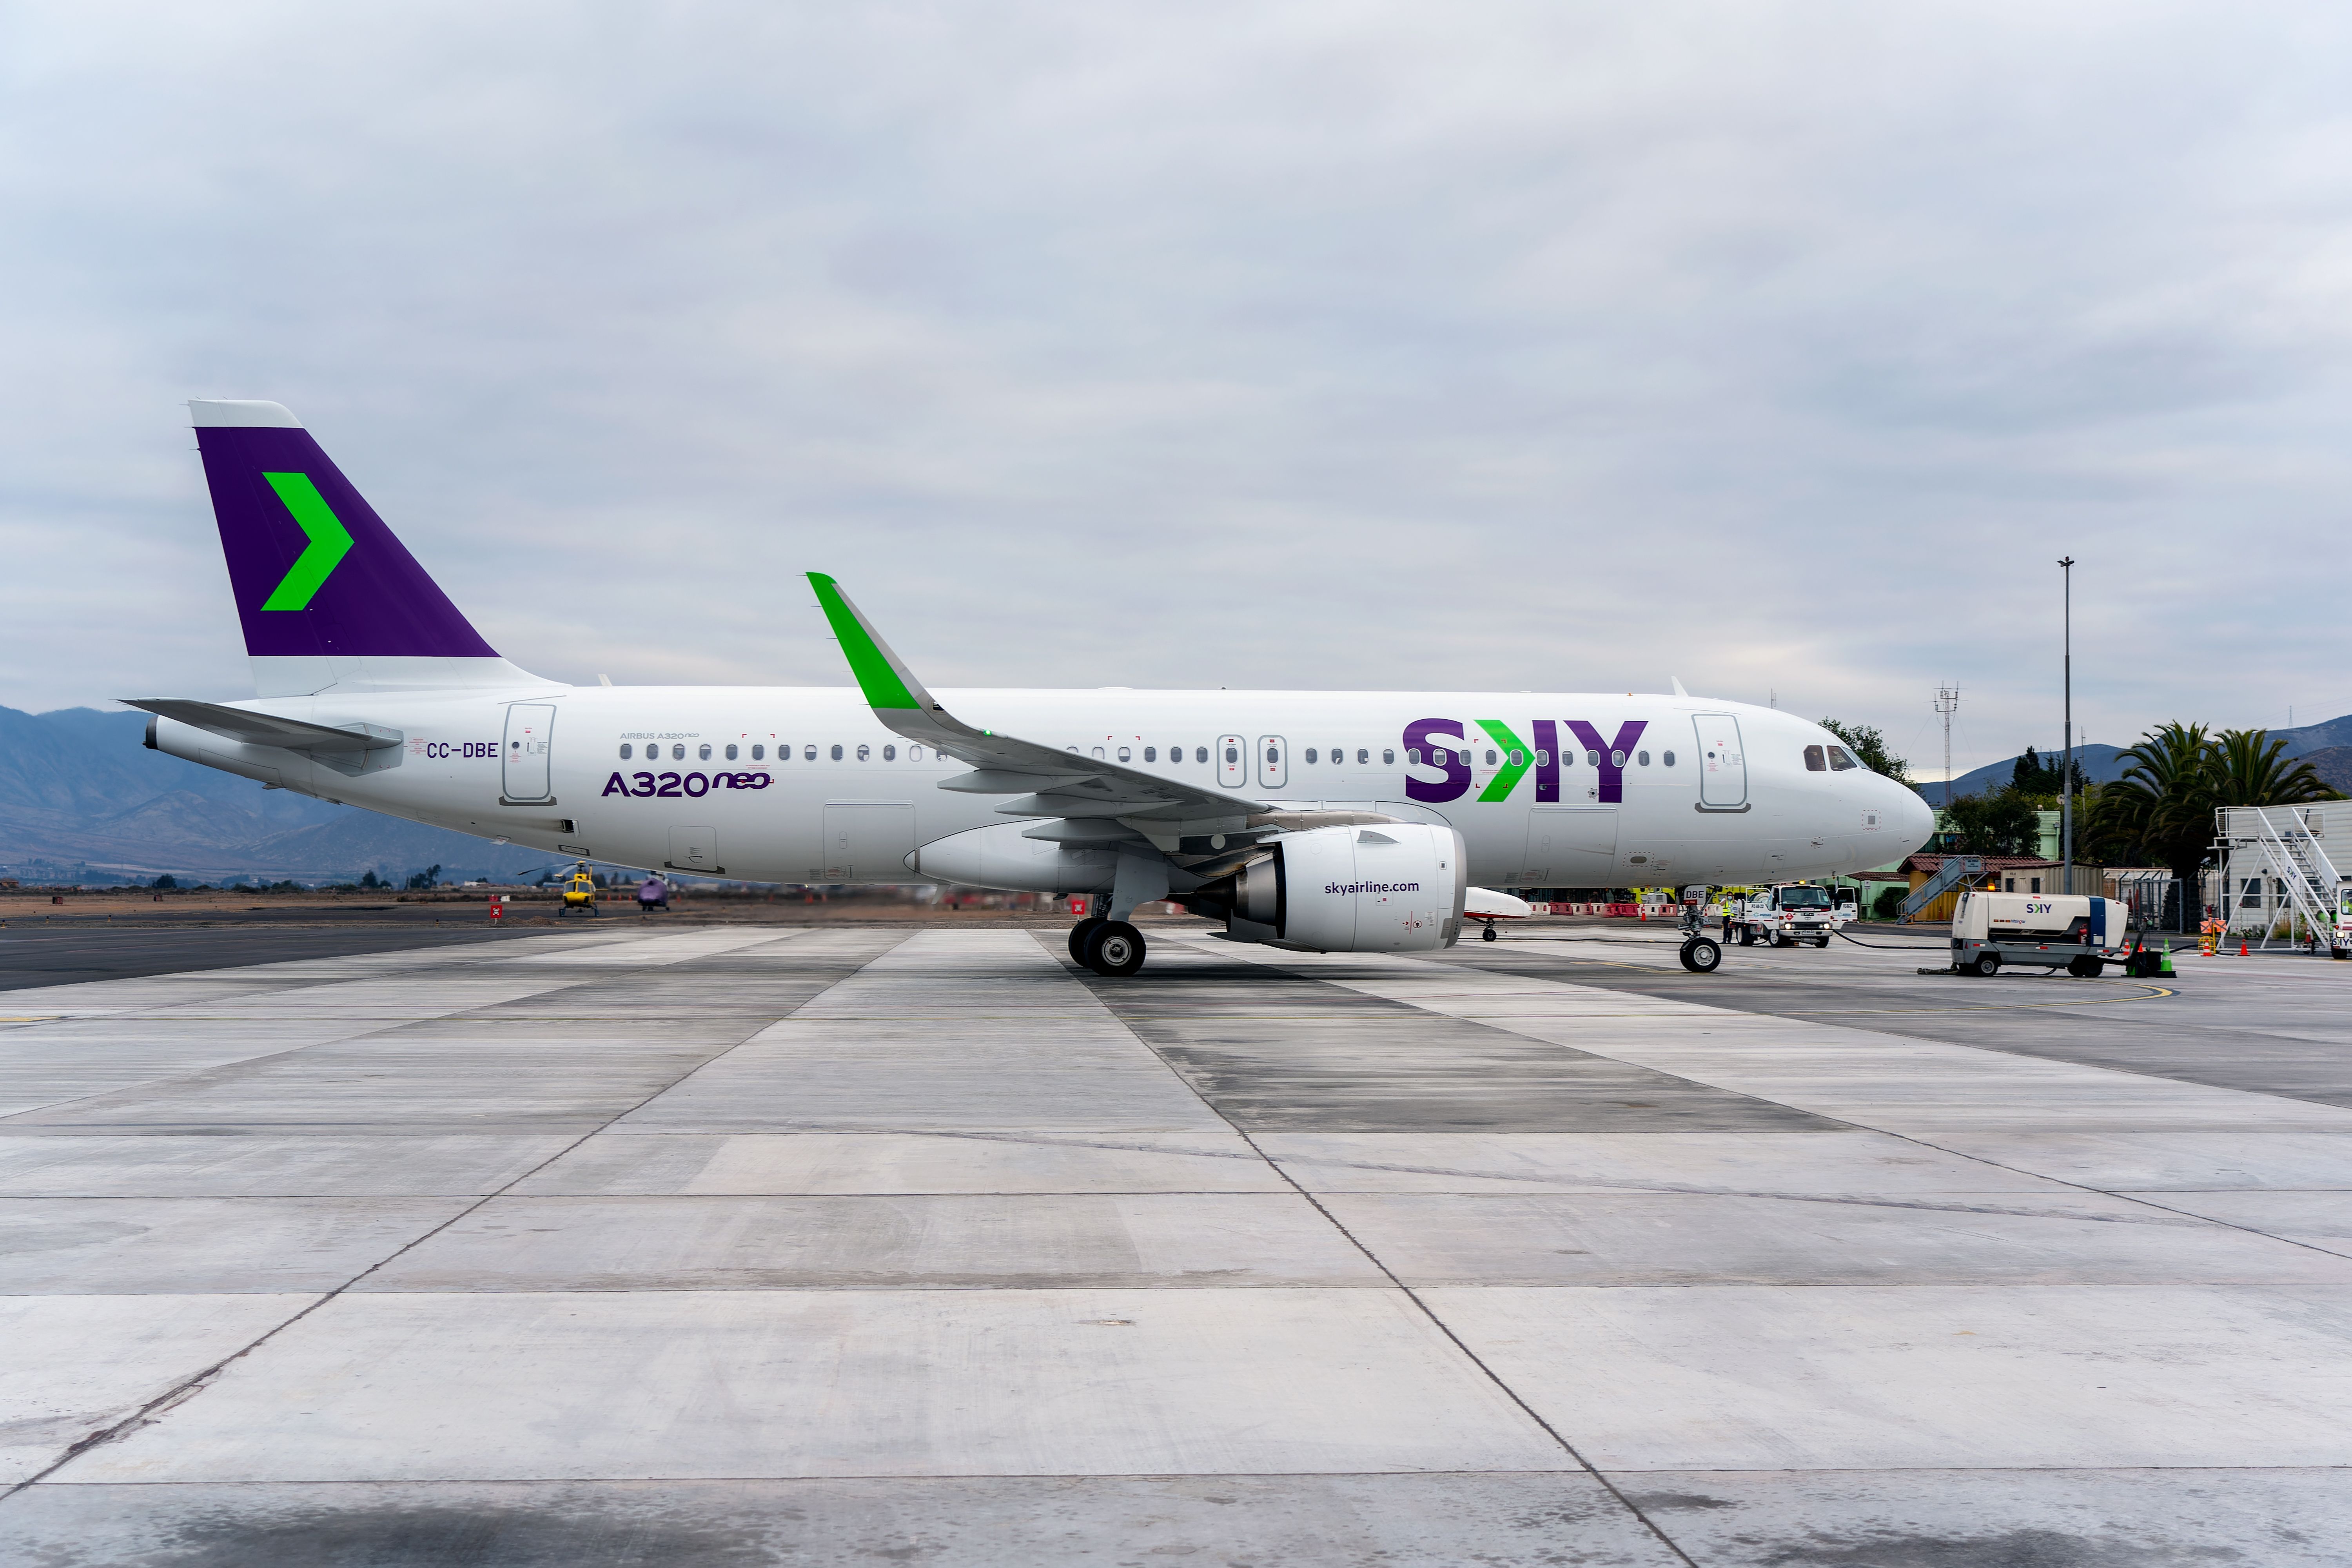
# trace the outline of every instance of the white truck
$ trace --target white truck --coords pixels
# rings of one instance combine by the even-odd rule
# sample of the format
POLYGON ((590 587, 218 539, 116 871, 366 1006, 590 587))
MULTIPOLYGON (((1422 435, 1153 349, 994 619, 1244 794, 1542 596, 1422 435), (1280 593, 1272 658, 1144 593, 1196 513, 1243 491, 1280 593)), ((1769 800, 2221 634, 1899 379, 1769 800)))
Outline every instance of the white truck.
POLYGON ((1952 973, 1990 977, 2006 963, 2064 969, 2075 976, 2096 978, 2106 962, 2122 961, 2132 952, 2126 903, 2099 897, 2008 894, 1969 890, 1961 894, 1951 925, 1952 973))
POLYGON ((1855 906, 1836 904, 1832 889, 1812 883, 1779 884, 1730 901, 1727 907, 1727 934, 1743 946, 1763 942, 1774 946, 1791 946, 1807 940, 1818 947, 1828 947, 1832 933, 1855 917, 1855 906))

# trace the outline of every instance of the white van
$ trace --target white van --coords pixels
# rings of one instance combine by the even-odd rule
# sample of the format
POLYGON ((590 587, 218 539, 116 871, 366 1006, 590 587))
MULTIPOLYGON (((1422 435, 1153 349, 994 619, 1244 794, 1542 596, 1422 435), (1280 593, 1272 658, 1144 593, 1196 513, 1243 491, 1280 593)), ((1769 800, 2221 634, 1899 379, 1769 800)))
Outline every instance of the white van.
POLYGON ((1962 893, 1952 922, 1953 970, 1990 977, 2005 963, 2064 968, 2077 976, 2097 977, 2105 962, 2122 959, 2129 949, 2127 904, 2098 897, 1967 891, 1962 893))

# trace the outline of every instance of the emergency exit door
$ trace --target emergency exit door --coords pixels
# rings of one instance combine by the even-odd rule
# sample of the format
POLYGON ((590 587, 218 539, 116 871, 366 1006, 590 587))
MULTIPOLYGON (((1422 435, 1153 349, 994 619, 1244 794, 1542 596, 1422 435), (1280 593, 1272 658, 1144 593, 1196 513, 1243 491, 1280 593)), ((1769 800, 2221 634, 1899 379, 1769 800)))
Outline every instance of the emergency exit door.
POLYGON ((509 704, 502 755, 501 804, 548 803, 551 794, 551 727, 556 710, 552 704, 509 704))
POLYGON ((1288 749, 1286 739, 1279 736, 1260 736, 1256 745, 1258 773, 1257 784, 1261 789, 1281 789, 1286 787, 1288 749))
POLYGON ((1697 746, 1696 759, 1700 768, 1700 805, 1705 809, 1741 810, 1746 808, 1748 779, 1738 719, 1730 714, 1700 713, 1694 716, 1697 746))

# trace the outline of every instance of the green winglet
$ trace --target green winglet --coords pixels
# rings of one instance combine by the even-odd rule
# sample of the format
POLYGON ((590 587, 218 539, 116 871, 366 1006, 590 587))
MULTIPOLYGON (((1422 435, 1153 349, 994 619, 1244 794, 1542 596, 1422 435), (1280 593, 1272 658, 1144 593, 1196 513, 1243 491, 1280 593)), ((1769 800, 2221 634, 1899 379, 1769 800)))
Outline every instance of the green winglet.
POLYGON ((263 476, 305 534, 310 542, 261 606, 264 611, 299 611, 305 608, 354 543, 307 474, 297 472, 267 472, 263 476))
POLYGON ((923 706, 910 689, 911 679, 829 575, 809 572, 808 578, 868 705, 875 709, 919 710, 923 706))

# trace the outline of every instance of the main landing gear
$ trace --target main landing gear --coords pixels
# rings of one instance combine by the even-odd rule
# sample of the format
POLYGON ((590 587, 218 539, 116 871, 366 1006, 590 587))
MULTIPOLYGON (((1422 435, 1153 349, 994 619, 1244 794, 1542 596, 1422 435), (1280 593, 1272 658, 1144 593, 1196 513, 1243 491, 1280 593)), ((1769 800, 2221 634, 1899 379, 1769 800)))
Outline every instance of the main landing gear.
POLYGON ((1146 942, 1139 931, 1128 921, 1088 917, 1079 921, 1069 932, 1069 950, 1075 961, 1106 977, 1121 977, 1134 974, 1140 970, 1146 956, 1146 942))

